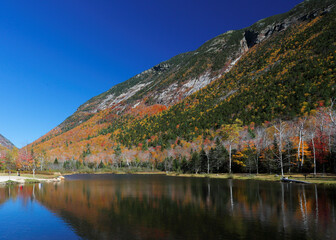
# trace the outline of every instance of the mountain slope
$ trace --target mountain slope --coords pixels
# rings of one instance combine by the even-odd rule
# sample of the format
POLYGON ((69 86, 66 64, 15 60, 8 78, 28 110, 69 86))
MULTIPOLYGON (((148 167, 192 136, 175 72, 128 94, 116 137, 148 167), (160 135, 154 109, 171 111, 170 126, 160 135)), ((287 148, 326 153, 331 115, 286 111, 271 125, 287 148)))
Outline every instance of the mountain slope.
POLYGON ((167 110, 158 115, 128 124, 128 130, 120 132, 117 139, 128 147, 142 142, 150 136, 156 135, 162 143, 169 144, 165 139, 174 139, 178 136, 186 140, 190 140, 204 133, 205 130, 216 129, 223 124, 232 123, 237 118, 247 125, 253 122, 259 125, 266 121, 271 121, 276 118, 291 119, 317 108, 320 101, 328 104, 330 99, 336 95, 336 66, 335 62, 336 54, 336 15, 334 10, 328 15, 316 18, 309 22, 300 24, 273 37, 268 41, 257 46, 247 53, 229 73, 167 110))
POLYGON ((12 149, 14 146, 14 144, 10 142, 10 141, 0 134, 0 146, 10 149, 12 149))
POLYGON ((267 39, 275 33, 286 29, 293 24, 315 18, 320 10, 327 11, 329 6, 336 1, 332 0, 325 0, 323 1, 311 0, 300 4, 287 13, 274 16, 261 20, 249 27, 241 30, 230 31, 210 40, 194 51, 181 54, 157 65, 152 68, 137 75, 128 80, 113 87, 109 90, 91 99, 79 107, 77 111, 60 125, 61 132, 66 131, 86 121, 98 111, 108 108, 114 108, 120 112, 140 102, 144 102, 146 105, 159 104, 170 106, 200 89, 230 70, 231 68, 249 48, 267 39))
POLYGON ((59 126, 33 143, 34 151, 47 151, 50 156, 66 159, 85 157, 87 152, 98 158, 111 156, 114 152, 112 147, 119 143, 130 148, 137 147, 139 143, 153 138, 152 146, 159 145, 165 147, 178 136, 187 140, 191 140, 209 129, 214 129, 222 123, 230 123, 236 118, 240 118, 247 124, 251 122, 261 123, 282 116, 291 117, 301 114, 302 108, 309 110, 315 108, 318 101, 327 100, 335 94, 335 65, 334 61, 335 35, 335 14, 333 8, 336 1, 326 0, 322 1, 310 0, 302 3, 287 13, 264 19, 245 29, 225 33, 207 42, 195 51, 179 55, 148 70, 112 88, 108 91, 89 100, 59 126))

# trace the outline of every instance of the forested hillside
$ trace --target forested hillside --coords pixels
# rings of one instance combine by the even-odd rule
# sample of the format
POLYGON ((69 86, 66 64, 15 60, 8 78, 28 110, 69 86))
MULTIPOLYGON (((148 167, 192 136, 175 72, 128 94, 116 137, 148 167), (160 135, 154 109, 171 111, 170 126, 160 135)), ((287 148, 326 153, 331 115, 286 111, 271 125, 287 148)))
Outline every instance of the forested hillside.
POLYGON ((287 13, 264 19, 245 29, 228 32, 209 41, 195 51, 179 55, 140 74, 83 104, 76 112, 57 128, 24 148, 40 165, 56 167, 62 162, 62 167, 70 169, 131 166, 144 166, 166 170, 189 172, 260 171, 269 172, 276 171, 305 171, 320 170, 335 171, 335 112, 332 106, 332 100, 335 96, 336 18, 335 1, 327 0, 322 1, 313 0, 304 2, 287 13))
POLYGON ((129 146, 136 145, 151 136, 156 135, 161 139, 175 139, 179 137, 188 140, 203 134, 204 130, 217 129, 223 124, 232 123, 237 118, 243 121, 244 126, 253 122, 258 125, 278 118, 289 119, 305 114, 316 108, 321 101, 329 105, 331 98, 335 96, 336 78, 335 80, 336 68, 335 60, 336 54, 336 47, 335 43, 336 37, 336 16, 334 12, 324 17, 318 17, 311 21, 300 24, 274 36, 266 42, 256 46, 247 53, 231 71, 216 81, 160 114, 134 122, 128 126, 126 131, 122 131, 117 138, 120 142, 129 146))
POLYGON ((126 114, 130 108, 136 107, 140 104, 144 104, 147 106, 158 104, 166 106, 170 106, 178 102, 228 72, 237 63, 241 56, 255 45, 263 42, 275 34, 283 31, 293 25, 311 20, 321 14, 327 13, 335 2, 334 0, 313 0, 305 1, 286 13, 266 18, 259 21, 251 26, 244 29, 229 31, 210 40, 194 51, 181 54, 159 64, 139 74, 124 82, 112 87, 111 89, 91 99, 79 107, 77 111, 46 136, 53 137, 50 135, 63 133, 86 121, 93 116, 96 112, 110 108, 115 110, 116 114, 126 114))

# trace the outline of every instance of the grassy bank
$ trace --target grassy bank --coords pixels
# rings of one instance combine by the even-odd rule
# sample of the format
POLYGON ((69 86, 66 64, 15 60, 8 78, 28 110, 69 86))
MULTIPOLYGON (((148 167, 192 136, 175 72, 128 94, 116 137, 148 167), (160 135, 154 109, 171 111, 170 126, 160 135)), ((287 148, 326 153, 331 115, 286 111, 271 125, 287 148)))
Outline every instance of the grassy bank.
MULTIPOLYGON (((57 173, 50 175, 52 174, 47 174, 39 173, 35 174, 35 176, 31 173, 21 173, 20 175, 21 177, 32 178, 47 179, 51 179, 56 178, 62 175, 61 173, 57 173)), ((16 177, 18 176, 16 172, 14 173, 9 174, 7 173, 0 173, 0 176, 5 176, 16 177)))
MULTIPOLYGON (((23 177, 29 178, 50 179, 57 178, 57 177, 65 175, 82 174, 164 174, 166 173, 158 170, 154 170, 147 168, 135 168, 131 167, 133 168, 110 168, 92 169, 88 168, 76 170, 68 170, 40 171, 36 171, 35 176, 30 172, 20 172, 20 176, 23 177)), ((12 171, 9 175, 7 171, 2 171, 1 173, 0 171, 0 176, 7 176, 14 177, 18 176, 16 171, 12 171)))
MULTIPOLYGON (((187 177, 210 178, 227 179, 248 180, 271 181, 276 182, 280 181, 281 176, 274 174, 248 174, 244 173, 224 174, 185 174, 173 172, 168 173, 156 170, 153 171, 149 169, 130 169, 126 168, 122 169, 120 168, 118 169, 102 169, 94 171, 70 171, 47 173, 43 173, 43 172, 35 174, 35 178, 32 173, 21 173, 21 177, 30 178, 26 180, 26 183, 33 183, 40 180, 40 179, 49 180, 57 178, 62 175, 85 174, 160 174, 170 176, 187 177)), ((288 177, 290 179, 304 181, 315 184, 336 185, 336 175, 330 174, 317 174, 317 176, 313 176, 312 174, 308 174, 305 176, 302 174, 285 174, 285 177, 288 177)), ((10 174, 11 178, 17 176, 16 172, 10 174)), ((0 176, 9 176, 8 173, 0 173, 0 176)))
MULTIPOLYGON (((239 173, 231 174, 182 174, 171 172, 166 175, 171 176, 189 177, 212 178, 226 179, 249 180, 272 181, 280 181, 281 176, 273 174, 243 174, 239 173)), ((284 175, 290 179, 304 181, 311 183, 319 184, 334 185, 336 186, 336 175, 323 175, 319 174, 315 177, 311 174, 310 174, 305 177, 304 175, 300 174, 288 174, 284 175)))
POLYGON ((116 169, 104 168, 102 169, 95 170, 89 169, 85 169, 74 171, 65 171, 61 173, 64 175, 83 174, 164 174, 166 173, 158 170, 153 170, 145 168, 120 168, 116 169))
POLYGON ((44 182, 58 182, 62 180, 61 175, 61 173, 54 173, 50 174, 49 172, 43 173, 38 173, 34 175, 30 173, 21 173, 19 177, 16 172, 11 174, 5 173, 0 173, 0 186, 7 185, 24 184, 28 184, 44 182))
MULTIPOLYGON (((281 177, 280 175, 272 174, 257 174, 259 175, 253 174, 240 173, 230 174, 184 174, 173 172, 168 173, 156 170, 152 171, 149 169, 130 169, 126 168, 122 169, 120 168, 113 170, 109 169, 94 171, 86 171, 66 172, 62 173, 65 175, 80 174, 142 174, 161 174, 169 176, 189 177, 212 178, 226 179, 249 180, 253 180, 268 181, 279 182, 281 177)), ((303 174, 285 174, 285 177, 296 180, 305 181, 311 183, 317 184, 336 185, 336 175, 327 174, 323 175, 318 173, 315 177, 311 174, 307 174, 305 177, 303 174)))
POLYGON ((66 172, 62 175, 65 176, 77 174, 112 174, 122 175, 125 174, 145 175, 156 174, 154 175, 159 174, 164 175, 167 173, 160 171, 145 171, 141 172, 135 171, 124 171, 121 170, 117 171, 106 171, 102 172, 98 171, 92 172, 83 172, 79 171, 71 172, 66 172))

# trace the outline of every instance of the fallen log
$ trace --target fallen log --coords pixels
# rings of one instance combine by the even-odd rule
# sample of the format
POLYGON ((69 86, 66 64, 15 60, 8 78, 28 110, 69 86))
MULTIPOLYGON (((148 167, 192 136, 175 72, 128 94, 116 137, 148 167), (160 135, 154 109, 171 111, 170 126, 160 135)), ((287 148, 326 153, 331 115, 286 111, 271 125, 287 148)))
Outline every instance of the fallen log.
POLYGON ((292 179, 290 179, 286 177, 282 177, 281 180, 283 182, 287 182, 292 183, 292 182, 296 183, 311 184, 310 182, 303 181, 292 179))

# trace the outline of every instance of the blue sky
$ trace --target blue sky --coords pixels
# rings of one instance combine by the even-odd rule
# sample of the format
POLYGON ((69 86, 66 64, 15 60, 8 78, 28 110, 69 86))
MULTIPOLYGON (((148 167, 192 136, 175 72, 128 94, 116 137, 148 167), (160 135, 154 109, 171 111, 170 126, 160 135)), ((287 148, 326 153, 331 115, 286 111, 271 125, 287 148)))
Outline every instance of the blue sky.
POLYGON ((151 67, 180 53, 195 49, 208 40, 229 30, 246 27, 263 18, 288 11, 301 1, 295 0, 283 0, 275 2, 268 0, 257 0, 253 1, 243 0, 228 1, 224 0, 172 0, 168 1, 128 0, 121 1, 107 0, 19 0, 15 1, 0 1, 0 133, 13 142, 16 146, 21 147, 35 140, 55 127, 75 111, 79 105, 119 83, 151 67))

